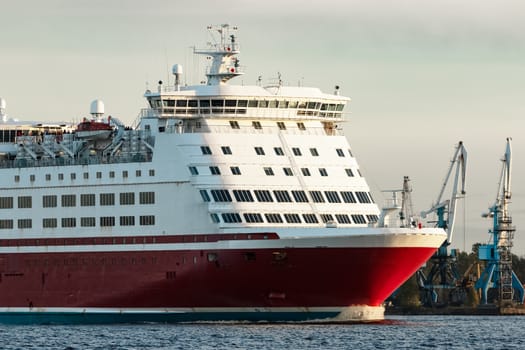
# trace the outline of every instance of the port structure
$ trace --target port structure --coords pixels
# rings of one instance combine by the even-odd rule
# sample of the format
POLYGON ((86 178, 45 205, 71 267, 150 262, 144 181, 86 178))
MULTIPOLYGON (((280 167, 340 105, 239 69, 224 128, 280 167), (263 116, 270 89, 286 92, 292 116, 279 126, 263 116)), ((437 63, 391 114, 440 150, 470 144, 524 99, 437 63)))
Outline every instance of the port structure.
POLYGON ((432 213, 437 216, 436 226, 445 230, 447 234, 447 238, 429 260, 426 267, 421 268, 415 273, 420 292, 420 301, 426 307, 445 306, 450 304, 459 305, 464 303, 467 293, 461 282, 461 278, 457 266, 456 250, 452 249, 449 254, 448 248, 452 242, 456 213, 457 201, 465 196, 465 188, 467 153, 462 141, 460 141, 457 146, 436 201, 428 210, 421 212, 421 218, 425 218, 432 213), (447 188, 450 188, 451 192, 449 199, 443 199, 447 188), (449 184, 454 171, 453 184, 449 184))
POLYGON ((496 199, 495 203, 489 208, 489 212, 481 215, 484 217, 488 217, 492 218, 493 225, 489 233, 491 236, 491 240, 489 244, 484 244, 479 246, 478 255, 479 259, 486 262, 486 266, 475 285, 475 289, 479 291, 480 295, 480 304, 483 305, 495 303, 502 307, 514 304, 516 302, 523 304, 525 292, 522 283, 512 269, 512 258, 511 251, 515 228, 512 224, 512 219, 509 213, 508 208, 511 198, 511 176, 512 164, 511 139, 507 138, 506 150, 502 160, 502 167, 496 199))

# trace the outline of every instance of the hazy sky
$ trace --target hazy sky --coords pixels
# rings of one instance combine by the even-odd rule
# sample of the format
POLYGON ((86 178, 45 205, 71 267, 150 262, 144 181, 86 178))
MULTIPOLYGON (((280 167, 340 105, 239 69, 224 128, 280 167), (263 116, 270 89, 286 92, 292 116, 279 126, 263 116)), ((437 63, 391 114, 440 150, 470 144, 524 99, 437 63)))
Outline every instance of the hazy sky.
POLYGON ((254 84, 260 74, 266 81, 281 73, 285 84, 316 86, 329 93, 339 84, 342 94, 351 97, 345 129, 354 152, 379 204, 383 201, 381 189, 400 188, 404 174, 412 179, 414 204, 418 212, 431 206, 437 195, 457 142, 463 140, 469 153, 466 205, 460 205, 453 246, 469 251, 473 242, 486 242, 491 221, 480 216, 495 200, 506 137, 513 137, 513 195, 510 210, 517 228, 514 253, 525 256, 525 20, 525 2, 509 0, 451 0, 359 1, 355 0, 287 1, 115 0, 2 0, 0 18, 3 36, 0 58, 0 96, 7 100, 7 111, 10 116, 28 120, 77 120, 88 114, 90 101, 97 98, 104 100, 107 113, 131 124, 145 104, 142 95, 147 86, 154 87, 159 79, 167 80, 171 64, 184 64, 186 83, 199 83, 204 64, 190 54, 192 46, 203 47, 207 40, 206 25, 228 23, 239 26, 238 37, 241 47, 240 61, 248 73, 234 83, 254 84))

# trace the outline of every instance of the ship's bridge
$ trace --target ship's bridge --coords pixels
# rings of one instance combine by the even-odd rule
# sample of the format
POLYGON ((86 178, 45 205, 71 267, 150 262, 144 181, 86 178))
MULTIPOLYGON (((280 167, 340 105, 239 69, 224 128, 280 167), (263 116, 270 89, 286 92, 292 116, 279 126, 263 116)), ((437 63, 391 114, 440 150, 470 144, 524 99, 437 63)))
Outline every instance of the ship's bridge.
POLYGON ((162 118, 190 119, 199 118, 253 118, 315 120, 339 122, 343 120, 343 110, 349 98, 337 95, 338 91, 336 87, 336 94, 324 94, 318 88, 273 86, 268 87, 252 86, 218 85, 208 85, 185 87, 178 87, 174 86, 165 88, 160 84, 157 92, 146 91, 145 95, 150 106, 150 111, 144 111, 142 115, 149 115, 154 114, 162 118))

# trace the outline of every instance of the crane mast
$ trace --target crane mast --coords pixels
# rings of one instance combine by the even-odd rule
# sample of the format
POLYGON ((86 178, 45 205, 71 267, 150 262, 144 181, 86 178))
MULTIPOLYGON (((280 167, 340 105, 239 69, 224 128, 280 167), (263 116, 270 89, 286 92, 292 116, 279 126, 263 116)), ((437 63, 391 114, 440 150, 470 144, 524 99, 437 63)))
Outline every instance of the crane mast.
POLYGON ((436 226, 445 230, 447 234, 447 238, 428 262, 430 269, 419 269, 416 273, 417 280, 420 290, 422 304, 426 306, 445 305, 449 303, 462 304, 466 297, 466 291, 461 287, 459 282, 460 276, 456 264, 456 255, 453 249, 449 255, 448 248, 452 241, 456 214, 457 200, 465 196, 465 188, 467 153, 463 143, 460 141, 457 146, 439 193, 437 199, 430 209, 421 212, 421 217, 424 218, 428 215, 434 213, 437 217, 436 226), (454 174, 450 197, 444 200, 444 195, 446 190, 449 186, 452 174, 454 174))
POLYGON ((512 258, 511 251, 515 228, 512 224, 512 219, 508 211, 508 207, 511 197, 511 178, 512 162, 511 139, 507 137, 507 143, 505 153, 502 159, 502 166, 496 199, 494 204, 489 208, 489 212, 482 215, 484 217, 491 217, 493 220, 493 227, 489 232, 492 236, 492 241, 488 244, 480 245, 478 252, 479 259, 486 261, 486 265, 485 269, 476 283, 475 288, 480 291, 481 304, 488 304, 497 299, 501 308, 516 302, 523 303, 525 292, 523 285, 512 269, 512 258), (492 296, 488 293, 493 290, 492 296))

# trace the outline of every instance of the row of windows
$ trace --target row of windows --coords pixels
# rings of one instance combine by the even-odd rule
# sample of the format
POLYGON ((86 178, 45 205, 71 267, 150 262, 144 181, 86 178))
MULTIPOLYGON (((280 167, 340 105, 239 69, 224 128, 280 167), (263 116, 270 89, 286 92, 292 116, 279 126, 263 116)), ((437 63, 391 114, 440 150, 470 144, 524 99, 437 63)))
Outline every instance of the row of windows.
MULTIPOLYGON (((167 100, 162 100, 162 107, 188 107, 192 108, 201 107, 205 108, 216 107, 265 108, 287 108, 310 109, 316 109, 324 111, 342 111, 344 107, 344 104, 331 104, 312 101, 308 102, 304 101, 274 100, 246 100, 224 99, 189 99, 191 100, 181 99, 173 100, 172 98, 167 100)), ((151 107, 157 107, 160 101, 158 100, 152 100, 153 106, 151 107)))
MULTIPOLYGON (((114 216, 99 217, 99 227, 110 227, 116 225, 116 220, 114 216)), ((61 227, 66 228, 77 227, 77 218, 74 217, 60 218, 61 227)), ((155 216, 151 215, 139 216, 139 225, 144 226, 155 225, 155 216)), ((80 227, 96 227, 96 217, 80 217, 80 227)), ((59 220, 56 218, 46 218, 42 219, 42 228, 57 228, 59 220)), ((135 216, 120 216, 119 218, 120 226, 135 226, 135 216)), ((32 219, 17 219, 17 227, 20 229, 28 229, 32 228, 32 219)), ((0 221, 0 229, 12 229, 14 221, 13 219, 4 219, 0 221)))
MULTIPOLYGON (((222 175, 221 168, 217 166, 209 166, 209 173, 212 175, 222 175)), ((240 167, 236 166, 230 166, 230 173, 233 175, 242 175, 240 167)), ((270 167, 263 167, 264 173, 268 176, 275 176, 274 168, 270 167)), ((199 169, 195 166, 190 166, 188 167, 190 174, 194 176, 199 175, 199 169)), ((283 167, 282 169, 285 176, 293 176, 294 174, 292 168, 288 167, 283 167)), ((309 168, 300 168, 302 176, 313 176, 309 168)), ((323 177, 328 176, 328 172, 326 168, 318 168, 319 175, 323 177)), ((354 171, 350 168, 345 168, 346 175, 350 177, 354 177, 354 171)), ((359 169, 356 169, 359 175, 361 176, 359 169)))
MULTIPOLYGON (((65 194, 60 196, 54 195, 46 195, 42 196, 42 206, 46 208, 58 207, 58 198, 60 198, 62 207, 73 207, 77 206, 77 194, 65 194)), ((134 205, 136 200, 136 194, 133 192, 126 192, 122 193, 119 193, 119 205, 134 205)), ((101 193, 99 196, 99 206, 110 206, 115 205, 115 193, 101 193)), ((155 204, 155 192, 139 192, 138 199, 139 204, 155 204)), ((80 206, 96 206, 96 194, 80 194, 80 206)), ((32 196, 20 196, 17 198, 18 208, 32 208, 32 196)), ((0 209, 12 209, 14 198, 12 197, 0 197, 0 209)))
MULTIPOLYGON (((82 179, 90 179, 90 173, 88 172, 82 172, 82 179)), ((129 172, 125 169, 122 173, 122 178, 129 178, 129 172)), ((70 173, 69 176, 71 180, 77 180, 77 173, 70 173)), ((115 171, 108 171, 108 178, 115 178, 115 171)), ((64 180, 64 173, 57 173, 57 180, 64 180)), ((45 174, 45 181, 52 181, 52 174, 45 174)), ((135 177, 142 177, 142 171, 140 170, 135 170, 135 177)), ((95 177, 98 179, 102 179, 102 172, 95 172, 95 177)), ((151 168, 148 172, 149 176, 155 176, 155 170, 151 168)), ((36 176, 33 174, 29 176, 29 180, 32 182, 36 180, 36 176)), ((14 182, 20 182, 20 175, 14 175, 14 182)))
MULTIPOLYGON (((312 213, 308 213, 300 215, 295 213, 286 213, 282 214, 278 213, 267 213, 263 214, 259 213, 245 213, 241 214, 233 212, 229 213, 221 213, 220 216, 216 213, 211 214, 212 222, 219 223, 221 218, 223 223, 240 223, 244 222, 249 223, 295 223, 310 223, 314 224, 320 222, 318 216, 312 213)), ((336 222, 340 224, 359 224, 374 223, 378 221, 378 216, 374 214, 363 215, 361 214, 319 214, 322 223, 329 223, 336 222)))
MULTIPOLYGON (((200 146, 202 155, 209 155, 213 154, 211 148, 208 146, 200 146)), ((230 146, 221 146, 221 150, 224 155, 232 155, 233 153, 230 146)), ((285 155, 284 151, 282 147, 273 147, 273 150, 276 156, 283 156, 285 155)), ((255 154, 260 155, 265 155, 266 153, 263 147, 259 146, 254 147, 255 154)), ((303 154, 300 147, 292 147, 292 151, 295 156, 302 156, 303 154)), ((310 155, 314 157, 318 157, 319 155, 317 148, 309 148, 310 155)), ((336 153, 339 157, 345 157, 344 149, 340 148, 335 149, 336 153)), ((349 152, 350 157, 353 157, 352 153, 350 149, 348 149, 348 154, 349 152)))
MULTIPOLYGON (((318 191, 316 190, 312 191, 294 190, 290 191, 284 190, 253 190, 254 196, 252 194, 251 190, 232 190, 233 194, 237 202, 255 202, 255 198, 259 202, 274 202, 274 197, 276 202, 292 202, 292 197, 294 202, 305 203, 310 202, 321 203, 374 203, 370 193, 362 191, 356 191, 355 196, 353 191, 318 191)), ((211 189, 211 198, 207 190, 204 189, 199 191, 204 202, 210 202, 212 197, 215 202, 232 202, 233 200, 229 190, 225 189, 211 189)))

